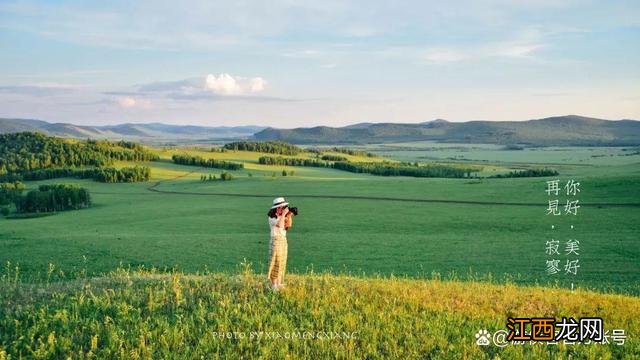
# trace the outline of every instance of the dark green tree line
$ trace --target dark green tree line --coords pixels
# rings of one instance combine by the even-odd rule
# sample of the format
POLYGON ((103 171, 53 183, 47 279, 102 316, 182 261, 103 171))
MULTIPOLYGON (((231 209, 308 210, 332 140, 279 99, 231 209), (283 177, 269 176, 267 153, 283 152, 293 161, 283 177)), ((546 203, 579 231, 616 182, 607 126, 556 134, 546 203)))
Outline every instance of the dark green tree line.
POLYGON ((303 166, 312 167, 328 167, 356 173, 367 173, 382 176, 400 176, 423 177, 458 178, 472 177, 473 169, 433 164, 435 165, 418 166, 417 164, 403 163, 380 162, 364 163, 355 163, 344 161, 339 161, 333 162, 310 159, 277 157, 264 156, 259 158, 259 163, 266 165, 303 166))
POLYGON ((506 178, 529 177, 536 177, 555 176, 559 175, 558 171, 553 169, 543 168, 541 169, 530 169, 519 171, 512 171, 508 173, 504 174, 499 174, 491 176, 489 177, 493 178, 506 178))
POLYGON ((159 159, 156 155, 146 150, 140 145, 130 142, 123 141, 117 142, 91 140, 83 141, 71 140, 47 136, 39 133, 24 132, 0 135, 0 176, 8 174, 58 167, 59 168, 70 167, 93 166, 99 167, 111 164, 115 160, 138 161, 150 161, 159 159))
POLYGON ((322 155, 321 159, 323 160, 330 161, 347 161, 347 158, 346 158, 342 156, 327 154, 326 155, 322 155))
POLYGON ((360 150, 355 150, 347 148, 341 147, 334 147, 330 149, 330 151, 342 153, 355 156, 375 157, 378 156, 372 153, 360 150))
POLYGON ((331 163, 325 161, 321 161, 312 159, 294 158, 277 157, 267 156, 261 156, 258 161, 260 164, 267 165, 276 165, 295 166, 318 167, 331 167, 331 163))
POLYGON ((240 170, 245 166, 241 163, 212 159, 206 159, 200 156, 180 155, 172 155, 172 159, 174 163, 184 165, 196 166, 212 168, 217 168, 231 170, 240 170))
POLYGON ((13 204, 22 194, 26 186, 20 182, 16 181, 14 182, 0 183, 0 205, 6 205, 13 204))
POLYGON ((38 189, 29 191, 26 195, 19 197, 16 202, 16 210, 20 213, 31 213, 50 212, 84 208, 90 206, 91 202, 91 198, 88 190, 74 185, 62 184, 56 184, 52 185, 41 185, 38 189))
POLYGON ((150 177, 150 168, 146 166, 136 166, 132 167, 116 168, 107 167, 83 169, 69 168, 52 168, 33 170, 15 174, 6 175, 2 178, 6 181, 34 181, 58 178, 71 177, 83 179, 91 179, 102 182, 114 183, 117 182, 139 182, 148 181, 150 177))
POLYGON ((225 144, 223 148, 230 150, 252 151, 257 152, 278 154, 285 155, 296 155, 304 150, 299 147, 288 143, 277 141, 238 141, 225 144))
POLYGON ((471 177, 474 170, 470 169, 460 168, 443 165, 413 166, 406 164, 382 163, 361 163, 339 162, 335 162, 332 168, 357 173, 368 173, 373 175, 388 176, 434 177, 443 178, 460 178, 471 177))
POLYGON ((95 180, 101 182, 110 183, 141 182, 148 181, 150 177, 150 168, 145 166, 136 166, 132 167, 128 167, 116 169, 117 168, 98 168, 92 170, 93 174, 91 177, 95 180))
POLYGON ((214 174, 205 175, 201 175, 200 180, 203 181, 219 181, 217 180, 226 181, 233 180, 234 178, 232 174, 227 172, 222 172, 219 178, 214 174))

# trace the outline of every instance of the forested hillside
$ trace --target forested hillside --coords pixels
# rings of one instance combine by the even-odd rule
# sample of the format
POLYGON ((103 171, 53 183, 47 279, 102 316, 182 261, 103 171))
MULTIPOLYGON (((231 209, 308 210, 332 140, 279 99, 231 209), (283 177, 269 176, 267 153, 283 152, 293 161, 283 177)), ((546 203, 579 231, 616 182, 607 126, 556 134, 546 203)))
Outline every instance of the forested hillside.
POLYGON ((139 144, 125 141, 113 142, 102 140, 98 141, 94 140, 78 141, 52 137, 37 133, 27 132, 4 134, 0 135, 0 176, 10 174, 50 168, 60 168, 90 166, 99 167, 108 165, 116 160, 139 161, 148 161, 157 159, 157 156, 146 150, 139 144))
POLYGON ((640 144, 640 121, 628 120, 612 121, 571 115, 524 121, 484 121, 450 122, 442 120, 408 124, 394 123, 365 123, 342 127, 333 127, 321 126, 309 128, 282 129, 268 128, 255 134, 255 140, 272 141, 285 141, 296 144, 377 143, 431 140, 442 142, 502 144, 524 144, 534 146, 631 146, 640 144))

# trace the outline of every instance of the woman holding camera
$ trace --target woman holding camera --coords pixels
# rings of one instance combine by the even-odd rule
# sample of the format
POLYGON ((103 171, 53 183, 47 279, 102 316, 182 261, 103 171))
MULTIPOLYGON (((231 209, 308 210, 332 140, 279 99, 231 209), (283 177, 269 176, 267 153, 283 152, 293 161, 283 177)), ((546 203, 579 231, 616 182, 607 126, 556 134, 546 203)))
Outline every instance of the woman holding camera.
POLYGON ((292 225, 292 213, 288 208, 289 203, 282 197, 278 197, 273 200, 273 205, 268 213, 268 221, 270 228, 269 263, 267 276, 271 284, 272 289, 276 291, 284 287, 283 281, 287 260, 287 253, 288 247, 286 235, 287 231, 292 225))

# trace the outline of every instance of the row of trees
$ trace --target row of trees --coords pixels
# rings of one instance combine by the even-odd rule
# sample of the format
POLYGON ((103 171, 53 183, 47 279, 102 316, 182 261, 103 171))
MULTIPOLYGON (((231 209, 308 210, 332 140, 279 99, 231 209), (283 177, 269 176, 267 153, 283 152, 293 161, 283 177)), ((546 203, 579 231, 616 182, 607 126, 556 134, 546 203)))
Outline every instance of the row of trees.
POLYGON ((287 143, 279 141, 238 141, 225 144, 223 148, 230 150, 252 151, 257 152, 278 154, 285 155, 296 155, 303 151, 300 147, 287 143))
POLYGON ((493 178, 505 178, 528 177, 536 177, 555 176, 559 175, 559 172, 553 169, 544 168, 540 169, 530 169, 519 171, 512 171, 508 173, 504 174, 498 174, 489 177, 493 178))
POLYGON ((377 157, 378 156, 372 153, 360 150, 355 150, 347 148, 341 147, 334 147, 330 149, 330 151, 342 153, 355 156, 373 157, 377 157))
POLYGON ((366 173, 383 176, 400 176, 423 177, 454 178, 460 178, 471 177, 474 170, 470 169, 454 167, 443 165, 413 166, 405 164, 381 163, 361 163, 335 162, 332 168, 357 173, 366 173))
POLYGON ((71 177, 83 179, 92 179, 101 182, 111 183, 124 182, 143 182, 149 180, 151 173, 150 167, 145 166, 136 166, 132 167, 116 168, 109 167, 82 169, 70 168, 55 168, 41 169, 14 174, 6 175, 2 177, 4 181, 34 181, 58 178, 71 177))
POLYGON ((393 163, 385 162, 381 163, 377 162, 371 163, 353 163, 345 161, 337 161, 333 162, 308 159, 263 156, 259 158, 259 163, 266 165, 301 166, 314 167, 328 167, 356 173, 366 173, 383 176, 397 176, 430 177, 457 178, 472 177, 473 169, 455 167, 443 165, 436 165, 420 166, 408 163, 393 163))
POLYGON ((112 183, 139 182, 144 182, 149 180, 150 176, 150 168, 146 166, 136 166, 132 167, 127 167, 118 169, 114 168, 100 168, 92 169, 92 174, 91 178, 99 182, 112 183))
POLYGON ((33 213, 50 212, 84 208, 90 206, 91 202, 91 198, 88 190, 74 185, 62 184, 56 184, 52 185, 42 185, 36 190, 31 190, 24 196, 19 197, 15 203, 17 212, 22 213, 33 213))
POLYGON ((214 174, 205 175, 203 174, 200 179, 202 181, 214 181, 219 180, 226 181, 234 179, 233 175, 230 173, 226 172, 222 172, 219 178, 214 174))
POLYGON ((22 182, 17 181, 13 182, 0 183, 0 205, 9 205, 15 203, 17 199, 21 196, 25 188, 25 186, 22 182))
POLYGON ((336 155, 326 154, 327 155, 322 155, 321 159, 327 161, 348 161, 346 157, 336 155))
POLYGON ((200 156, 180 155, 172 155, 172 159, 174 163, 184 165, 197 166, 213 168, 217 168, 231 170, 239 170, 243 168, 243 164, 239 163, 226 161, 213 159, 206 159, 200 156))
POLYGON ((30 132, 0 134, 0 176, 28 171, 57 167, 104 166, 110 164, 115 160, 140 161, 148 161, 157 160, 158 156, 146 150, 140 145, 127 141, 113 142, 102 140, 98 141, 94 140, 78 141, 47 136, 43 134, 30 132))
POLYGON ((59 168, 48 168, 46 169, 40 169, 9 174, 2 177, 6 181, 35 181, 66 177, 85 178, 92 178, 94 169, 59 168))
POLYGON ((258 159, 259 164, 268 165, 275 165, 296 166, 319 167, 331 167, 331 163, 325 161, 321 161, 312 159, 294 158, 275 157, 267 156, 263 156, 258 159))

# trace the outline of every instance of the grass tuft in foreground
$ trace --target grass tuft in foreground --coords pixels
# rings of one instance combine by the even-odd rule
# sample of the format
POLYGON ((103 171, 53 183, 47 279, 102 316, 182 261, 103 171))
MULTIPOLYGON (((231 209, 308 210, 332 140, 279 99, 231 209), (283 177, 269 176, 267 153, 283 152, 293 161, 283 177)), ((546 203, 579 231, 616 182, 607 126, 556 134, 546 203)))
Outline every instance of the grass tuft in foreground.
POLYGON ((178 272, 162 273, 152 270, 136 270, 118 269, 102 277, 34 283, 21 283, 19 272, 11 269, 3 275, 0 284, 0 359, 35 358, 205 358, 383 358, 516 358, 565 357, 602 359, 640 356, 640 343, 636 337, 640 330, 640 299, 636 297, 539 287, 522 287, 472 282, 383 278, 359 278, 326 274, 286 275, 287 289, 275 294, 266 287, 264 275, 253 273, 248 265, 236 274, 187 274, 178 272), (505 330, 506 316, 527 317, 598 316, 603 318, 605 329, 625 328, 627 339, 625 345, 563 345, 477 346, 475 335, 480 329, 505 330))

